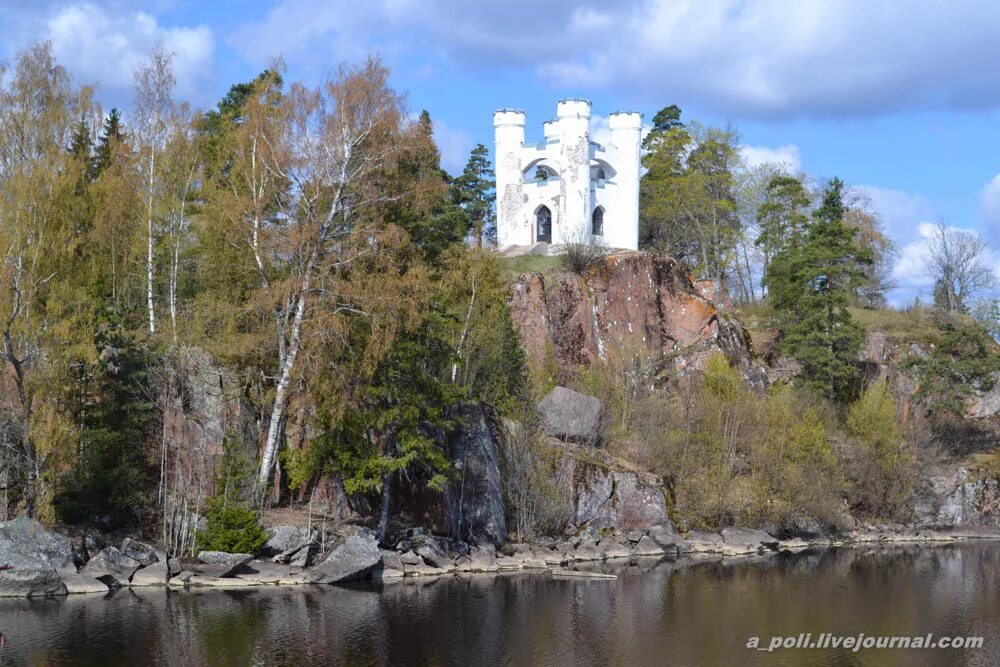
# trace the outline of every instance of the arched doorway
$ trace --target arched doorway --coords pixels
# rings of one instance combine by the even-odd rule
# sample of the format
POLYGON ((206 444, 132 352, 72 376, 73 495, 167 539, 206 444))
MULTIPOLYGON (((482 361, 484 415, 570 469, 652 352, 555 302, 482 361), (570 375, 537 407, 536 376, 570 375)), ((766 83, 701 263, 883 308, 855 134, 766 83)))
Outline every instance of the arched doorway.
POLYGON ((536 212, 536 242, 552 243, 552 218, 550 209, 543 205, 536 212))
POLYGON ((604 216, 604 208, 600 206, 593 211, 592 218, 592 230, 591 232, 592 236, 603 236, 604 216))

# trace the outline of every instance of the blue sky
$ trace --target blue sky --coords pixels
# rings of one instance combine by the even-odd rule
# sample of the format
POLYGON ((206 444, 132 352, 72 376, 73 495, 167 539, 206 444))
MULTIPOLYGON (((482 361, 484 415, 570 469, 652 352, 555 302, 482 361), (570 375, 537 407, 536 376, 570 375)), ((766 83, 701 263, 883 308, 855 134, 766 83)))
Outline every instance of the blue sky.
MULTIPOLYGON (((595 115, 622 109, 643 111, 649 119, 660 107, 676 102, 688 117, 712 124, 735 123, 749 156, 783 160, 819 178, 836 176, 867 191, 901 251, 896 268, 897 304, 930 291, 920 258, 927 225, 941 219, 953 226, 976 231, 1000 247, 1000 76, 995 69, 1000 59, 1000 2, 876 2, 856 0, 645 0, 585 2, 509 0, 503 3, 444 0, 321 0, 229 1, 154 0, 24 1, 0 0, 0 56, 7 58, 32 40, 51 39, 57 56, 79 83, 100 82, 101 101, 128 107, 133 70, 158 40, 174 53, 178 96, 204 108, 214 103, 233 82, 249 79, 281 53, 292 77, 315 82, 338 64, 378 52, 393 70, 395 87, 408 92, 411 109, 431 111, 446 168, 458 170, 475 142, 492 143, 491 111, 509 105, 529 112, 529 138, 540 138, 541 126, 561 97, 580 96, 593 100, 595 115)), ((1000 271, 1000 253, 991 257, 1000 271)))

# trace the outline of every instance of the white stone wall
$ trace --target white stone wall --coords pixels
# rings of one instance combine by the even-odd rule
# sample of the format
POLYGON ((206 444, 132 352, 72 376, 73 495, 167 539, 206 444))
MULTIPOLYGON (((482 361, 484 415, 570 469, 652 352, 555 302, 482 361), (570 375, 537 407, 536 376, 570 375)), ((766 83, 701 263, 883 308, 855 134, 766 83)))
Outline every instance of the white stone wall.
POLYGON ((557 103, 557 118, 543 123, 543 140, 538 144, 525 144, 525 114, 519 110, 503 109, 494 113, 498 241, 500 247, 531 245, 536 242, 536 214, 541 206, 549 207, 552 219, 552 241, 553 245, 589 239, 614 248, 637 249, 638 235, 639 151, 642 115, 630 112, 616 112, 610 116, 611 145, 601 146, 590 140, 590 101, 568 98, 557 103), (598 206, 604 209, 604 236, 591 239, 592 214, 598 206), (550 174, 549 180, 535 179, 535 172, 540 167, 550 174), (600 181, 595 178, 598 167, 603 168, 606 178, 600 181))

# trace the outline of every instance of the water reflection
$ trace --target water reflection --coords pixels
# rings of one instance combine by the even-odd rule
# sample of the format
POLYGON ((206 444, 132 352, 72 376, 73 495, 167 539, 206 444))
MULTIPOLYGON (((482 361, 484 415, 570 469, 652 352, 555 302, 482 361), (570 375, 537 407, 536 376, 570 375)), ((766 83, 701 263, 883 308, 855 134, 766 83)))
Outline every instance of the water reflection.
POLYGON ((9 642, 0 652, 0 664, 65 665, 449 665, 453 664, 556 665, 618 664, 641 665, 1000 665, 998 544, 983 543, 934 547, 842 549, 750 559, 685 559, 675 562, 646 562, 627 567, 592 566, 620 573, 617 581, 553 579, 542 575, 465 576, 377 585, 225 591, 124 591, 102 598, 78 596, 60 600, 0 600, 0 627, 9 642), (794 635, 802 632, 881 635, 982 635, 986 646, 979 650, 789 650, 766 654, 746 649, 748 636, 794 635))

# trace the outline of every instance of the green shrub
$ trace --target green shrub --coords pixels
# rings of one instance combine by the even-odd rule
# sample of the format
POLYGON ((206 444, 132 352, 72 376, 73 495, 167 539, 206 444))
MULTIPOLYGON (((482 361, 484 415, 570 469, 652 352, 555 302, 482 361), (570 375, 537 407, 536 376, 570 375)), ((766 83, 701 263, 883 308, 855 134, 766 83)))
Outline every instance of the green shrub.
POLYGON ((885 380, 871 385, 849 409, 845 425, 850 439, 849 459, 847 463, 848 481, 848 501, 855 512, 873 517, 904 519, 911 499, 916 470, 916 461, 897 425, 897 406, 885 380))
POLYGON ((642 398, 636 409, 636 429, 621 453, 666 477, 672 516, 689 528, 780 523, 805 515, 833 523, 840 517, 842 478, 832 447, 823 399, 807 400, 807 396, 788 387, 776 392, 758 394, 746 386, 737 370, 721 354, 708 360, 701 377, 686 378, 672 395, 651 394, 642 398))
POLYGON ((257 513, 246 504, 232 501, 227 503, 220 497, 211 498, 206 516, 207 527, 197 532, 197 544, 199 549, 224 552, 256 554, 267 541, 267 533, 260 524, 257 513))

